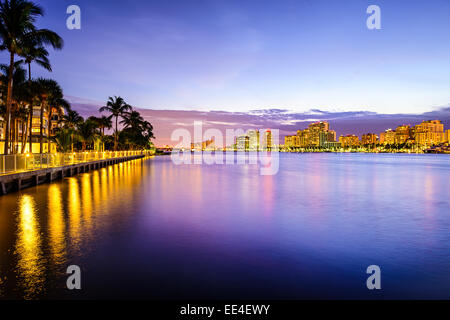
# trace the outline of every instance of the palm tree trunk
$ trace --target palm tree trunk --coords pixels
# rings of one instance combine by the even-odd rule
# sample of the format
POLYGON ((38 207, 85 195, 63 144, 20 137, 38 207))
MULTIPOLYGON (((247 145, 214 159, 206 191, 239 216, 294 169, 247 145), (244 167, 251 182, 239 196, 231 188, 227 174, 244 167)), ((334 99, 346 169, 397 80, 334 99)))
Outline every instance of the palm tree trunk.
POLYGON ((14 112, 12 112, 11 123, 12 124, 11 129, 12 132, 11 137, 11 153, 14 154, 16 153, 16 144, 17 126, 17 120, 15 116, 14 117, 14 112))
POLYGON ((10 128, 11 115, 12 95, 13 83, 14 61, 14 53, 10 51, 10 64, 9 68, 7 93, 6 110, 6 115, 5 113, 6 118, 5 139, 4 149, 4 153, 5 155, 9 154, 10 128))
POLYGON ((48 153, 50 153, 51 147, 50 137, 51 133, 51 128, 52 128, 51 124, 51 120, 53 109, 50 105, 49 109, 48 122, 48 132, 47 136, 48 146, 48 153))
POLYGON ((115 131, 115 138, 114 147, 114 151, 117 151, 118 134, 118 116, 116 116, 115 131))
MULTIPOLYGON (((29 153, 31 153, 33 152, 32 147, 33 142, 32 141, 32 128, 33 110, 33 99, 31 98, 30 104, 29 109, 30 107, 29 124, 29 153)), ((31 76, 31 63, 29 63, 28 66, 29 80, 28 78, 29 84, 30 95, 32 94, 31 89, 32 91, 31 76)))
POLYGON ((44 153, 43 152, 43 122, 44 106, 44 102, 41 102, 40 119, 40 135, 39 139, 40 147, 40 154, 44 153))
POLYGON ((22 154, 25 153, 25 150, 27 142, 28 133, 29 127, 28 122, 29 124, 28 120, 29 114, 25 120, 24 118, 23 124, 24 128, 22 132, 22 148, 21 152, 22 154))

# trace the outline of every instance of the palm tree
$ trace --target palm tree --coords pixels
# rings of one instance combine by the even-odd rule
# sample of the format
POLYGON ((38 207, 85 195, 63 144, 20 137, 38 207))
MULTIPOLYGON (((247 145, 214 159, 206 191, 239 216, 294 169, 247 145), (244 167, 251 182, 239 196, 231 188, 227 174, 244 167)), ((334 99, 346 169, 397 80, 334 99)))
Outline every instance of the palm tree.
POLYGON ((132 109, 131 106, 126 103, 123 99, 123 98, 115 96, 114 98, 110 97, 109 98, 106 105, 100 108, 99 111, 102 112, 106 111, 111 113, 112 116, 115 117, 115 130, 114 151, 117 151, 118 135, 118 118, 119 116, 123 116, 126 112, 132 109))
POLYGON ((111 129, 112 127, 112 123, 111 116, 108 117, 103 115, 103 116, 99 117, 101 118, 95 117, 88 118, 95 122, 97 126, 100 130, 102 145, 102 151, 106 150, 105 149, 105 129, 111 129))
POLYGON ((8 75, 6 103, 6 129, 4 153, 9 155, 9 135, 11 119, 12 96, 13 84, 13 74, 14 70, 15 56, 23 53, 24 44, 32 42, 43 45, 50 45, 56 49, 61 49, 63 45, 62 39, 54 32, 47 29, 37 29, 35 25, 36 18, 43 15, 43 9, 38 5, 30 1, 24 0, 4 0, 0 2, 0 38, 2 42, 0 46, 0 50, 8 50, 10 59, 8 75))
POLYGON ((86 151, 86 148, 87 144, 93 142, 97 136, 98 132, 97 131, 97 126, 95 122, 91 119, 87 119, 86 121, 80 122, 77 126, 77 133, 82 143, 82 152, 86 151))
POLYGON ((125 112, 123 116, 123 120, 119 123, 125 126, 123 127, 125 128, 140 129, 144 122, 144 120, 138 111, 132 111, 130 112, 125 112))
MULTIPOLYGON (((65 127, 73 130, 76 128, 79 123, 83 121, 83 118, 76 111, 69 109, 68 111, 67 109, 67 114, 63 116, 63 120, 64 124, 65 127)), ((73 154, 74 135, 72 131, 71 138, 71 151, 73 154)))
POLYGON ((72 140, 71 140, 74 133, 74 130, 70 128, 61 128, 63 129, 59 129, 51 139, 53 141, 57 144, 58 149, 64 153, 67 153, 71 148, 72 140))
MULTIPOLYGON (((26 98, 27 93, 23 86, 25 79, 25 71, 22 67, 22 61, 18 61, 14 63, 13 77, 13 82, 16 83, 15 87, 13 88, 11 105, 9 116, 10 123, 15 124, 15 117, 17 108, 21 105, 26 98)), ((2 64, 0 66, 0 78, 1 86, 0 90, 2 97, 7 96, 7 86, 8 80, 9 66, 2 64)), ((5 131, 5 138, 8 137, 8 140, 15 151, 16 141, 15 142, 16 134, 16 126, 12 125, 12 130, 5 131), (12 138, 11 142, 9 140, 12 138)), ((7 116, 6 111, 6 105, 5 108, 5 117, 7 116)))
MULTIPOLYGON (((30 41, 27 43, 25 43, 22 52, 22 57, 24 58, 24 62, 28 67, 28 79, 30 94, 33 88, 32 82, 31 71, 31 63, 34 62, 42 67, 48 71, 52 71, 51 65, 48 56, 49 54, 45 47, 39 44, 34 41, 30 41)), ((32 127, 33 109, 33 99, 31 94, 31 98, 29 106, 29 124, 30 128, 32 127)), ((32 151, 32 133, 30 129, 29 136, 29 147, 31 153, 32 151)))

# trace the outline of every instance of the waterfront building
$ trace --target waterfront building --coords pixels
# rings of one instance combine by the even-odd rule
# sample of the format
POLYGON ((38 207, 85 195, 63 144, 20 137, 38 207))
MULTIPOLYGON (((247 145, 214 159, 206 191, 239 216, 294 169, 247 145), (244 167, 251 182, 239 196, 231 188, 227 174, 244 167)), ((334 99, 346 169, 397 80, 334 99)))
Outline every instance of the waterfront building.
POLYGON ((191 151, 200 151, 211 150, 215 150, 215 143, 214 138, 209 139, 211 140, 206 140, 201 142, 195 143, 191 143, 191 151))
POLYGON ((300 146, 300 137, 297 135, 294 135, 290 136, 285 136, 285 147, 290 148, 299 148, 300 146))
POLYGON ((249 136, 245 135, 244 135, 236 138, 236 149, 239 151, 248 151, 249 149, 249 140, 250 142, 249 136))
POLYGON ((437 120, 431 120, 427 121, 424 121, 420 124, 416 125, 414 128, 414 135, 415 143, 421 145, 431 145, 438 144, 444 142, 445 138, 444 131, 444 126, 441 121, 437 120))
POLYGON ((336 142, 336 132, 332 130, 327 130, 329 131, 323 131, 319 133, 319 146, 322 147, 326 147, 326 144, 330 142, 336 142))
POLYGON ((402 144, 407 142, 411 137, 411 130, 410 125, 404 125, 397 127, 395 131, 395 143, 398 144, 402 144))
POLYGON ((270 150, 274 147, 272 139, 272 134, 271 130, 266 130, 264 133, 264 140, 262 144, 261 142, 261 149, 266 150, 270 150))
POLYGON ((396 134, 394 130, 390 129, 389 129, 384 132, 380 133, 380 144, 395 144, 395 140, 396 134))
POLYGON ((360 143, 359 138, 358 136, 354 135, 348 135, 344 136, 340 136, 339 141, 342 147, 352 147, 359 146, 360 143))
POLYGON ((377 144, 378 142, 378 136, 376 134, 372 133, 368 133, 363 135, 362 136, 361 143, 362 145, 377 144))
POLYGON ((329 130, 329 123, 325 121, 321 121, 319 122, 313 123, 309 125, 308 130, 309 128, 309 141, 308 145, 313 146, 320 146, 320 134, 324 132, 328 132, 329 130))
POLYGON ((304 129, 306 130, 299 130, 297 131, 297 135, 299 138, 299 146, 305 148, 303 147, 307 147, 309 143, 309 129, 304 129))
POLYGON ((248 147, 250 151, 257 151, 259 150, 260 142, 260 135, 259 130, 249 130, 247 131, 247 135, 249 138, 249 147, 248 147))
POLYGON ((325 142, 324 147, 328 149, 334 149, 341 148, 341 143, 339 142, 333 141, 335 142, 325 142))
POLYGON ((444 137, 444 142, 450 142, 450 129, 446 130, 444 137))

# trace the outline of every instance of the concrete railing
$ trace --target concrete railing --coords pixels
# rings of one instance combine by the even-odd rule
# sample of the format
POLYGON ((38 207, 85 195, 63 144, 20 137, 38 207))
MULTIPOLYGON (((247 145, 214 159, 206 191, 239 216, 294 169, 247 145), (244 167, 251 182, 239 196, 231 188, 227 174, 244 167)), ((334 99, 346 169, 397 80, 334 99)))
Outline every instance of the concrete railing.
POLYGON ((119 158, 140 155, 150 155, 150 151, 119 151, 115 152, 83 152, 67 153, 45 154, 24 154, 4 155, 0 155, 0 174, 9 174, 42 169, 58 167, 101 160, 119 158))

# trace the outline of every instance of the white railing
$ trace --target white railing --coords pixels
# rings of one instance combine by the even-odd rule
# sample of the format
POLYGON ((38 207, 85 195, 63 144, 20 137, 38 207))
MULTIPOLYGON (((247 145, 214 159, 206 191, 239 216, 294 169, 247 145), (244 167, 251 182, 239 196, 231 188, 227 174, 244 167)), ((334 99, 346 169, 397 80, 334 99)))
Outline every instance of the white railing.
POLYGON ((4 155, 0 155, 0 174, 9 174, 48 168, 84 163, 101 160, 118 158, 139 155, 150 155, 150 151, 122 151, 112 152, 83 152, 67 153, 45 154, 24 154, 4 155))

